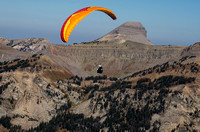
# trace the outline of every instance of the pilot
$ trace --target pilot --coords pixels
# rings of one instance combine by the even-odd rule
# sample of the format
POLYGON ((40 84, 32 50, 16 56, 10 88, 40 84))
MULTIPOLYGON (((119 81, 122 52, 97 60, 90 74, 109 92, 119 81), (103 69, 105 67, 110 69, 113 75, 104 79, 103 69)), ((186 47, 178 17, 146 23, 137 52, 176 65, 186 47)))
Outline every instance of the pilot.
POLYGON ((101 64, 99 64, 99 66, 97 70, 97 73, 102 73, 103 72, 103 68, 101 64))

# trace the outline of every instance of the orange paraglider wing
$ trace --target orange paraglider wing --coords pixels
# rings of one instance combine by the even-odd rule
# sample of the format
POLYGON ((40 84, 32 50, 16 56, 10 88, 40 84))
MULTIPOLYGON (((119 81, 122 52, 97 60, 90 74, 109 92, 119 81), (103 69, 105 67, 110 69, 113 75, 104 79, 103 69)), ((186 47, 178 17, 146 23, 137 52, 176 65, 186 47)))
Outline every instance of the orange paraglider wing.
POLYGON ((67 42, 70 35, 72 31, 79 22, 85 17, 89 14, 94 11, 101 11, 105 13, 110 16, 114 21, 116 18, 115 14, 110 10, 106 8, 100 7, 87 7, 85 8, 84 8, 74 13, 70 16, 68 18, 64 23, 61 30, 61 38, 63 42, 67 42))

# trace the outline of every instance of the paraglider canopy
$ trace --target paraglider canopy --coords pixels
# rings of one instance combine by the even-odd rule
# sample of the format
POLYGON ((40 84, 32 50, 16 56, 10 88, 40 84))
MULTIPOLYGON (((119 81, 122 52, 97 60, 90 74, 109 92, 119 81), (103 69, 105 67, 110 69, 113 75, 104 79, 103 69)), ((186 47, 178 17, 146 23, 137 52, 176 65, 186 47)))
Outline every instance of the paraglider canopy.
POLYGON ((68 42, 68 39, 72 31, 77 24, 84 18, 89 14, 94 11, 100 11, 105 13, 110 16, 114 21, 116 18, 115 14, 110 10, 106 8, 100 7, 87 7, 85 8, 84 8, 74 13, 70 16, 67 19, 64 23, 62 27, 60 35, 61 35, 61 38, 63 42, 68 42))

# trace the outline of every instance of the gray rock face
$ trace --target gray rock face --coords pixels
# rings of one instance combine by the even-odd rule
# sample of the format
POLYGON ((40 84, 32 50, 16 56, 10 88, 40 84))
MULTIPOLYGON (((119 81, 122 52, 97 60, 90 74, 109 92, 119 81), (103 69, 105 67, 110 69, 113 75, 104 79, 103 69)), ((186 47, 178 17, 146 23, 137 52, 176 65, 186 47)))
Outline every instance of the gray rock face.
POLYGON ((112 31, 106 35, 99 39, 97 40, 100 41, 114 41, 119 43, 123 43, 128 40, 131 41, 144 44, 151 45, 153 44, 147 39, 147 32, 140 22, 127 22, 123 24, 112 31))
POLYGON ((0 103, 1 101, 0 110, 0 118, 6 115, 11 117, 12 119, 11 123, 15 125, 19 125, 24 129, 31 129, 29 128, 34 127, 38 126, 41 122, 48 122, 52 117, 56 115, 56 110, 57 110, 62 106, 66 104, 67 104, 67 99, 64 93, 60 90, 56 88, 52 85, 44 80, 44 78, 34 73, 25 72, 19 71, 15 71, 17 72, 13 72, 5 73, 1 74, 2 79, 0 82, 0 87, 4 86, 4 88, 0 94, 0 103))
POLYGON ((7 46, 8 42, 9 44, 11 40, 9 40, 5 38, 0 37, 0 62, 6 61, 13 60, 17 58, 22 58, 30 56, 30 53, 25 52, 21 52, 11 47, 7 46))
POLYGON ((53 45, 52 43, 47 40, 43 38, 30 38, 32 39, 27 39, 11 40, 7 45, 7 46, 11 46, 11 47, 20 51, 34 53, 36 53, 45 49, 46 49, 52 45, 53 45))
POLYGON ((5 61, 12 60, 18 58, 22 58, 30 56, 33 52, 33 54, 38 53, 44 50, 49 48, 49 47, 53 46, 53 44, 47 40, 43 38, 37 38, 25 39, 11 40, 4 38, 0 37, 0 62, 5 61))

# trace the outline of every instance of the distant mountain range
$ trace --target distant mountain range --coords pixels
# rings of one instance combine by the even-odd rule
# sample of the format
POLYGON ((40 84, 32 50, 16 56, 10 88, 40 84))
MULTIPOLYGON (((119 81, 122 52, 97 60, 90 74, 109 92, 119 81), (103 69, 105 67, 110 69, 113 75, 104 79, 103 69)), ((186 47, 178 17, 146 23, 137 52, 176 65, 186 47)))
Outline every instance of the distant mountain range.
POLYGON ((154 46, 147 38, 147 33, 144 27, 138 22, 128 22, 118 27, 106 35, 97 40, 83 43, 70 45, 55 45, 43 38, 38 38, 11 40, 0 38, 0 125, 0 130, 9 131, 25 130, 36 131, 100 131, 100 130, 107 131, 127 131, 191 131, 200 130, 199 125, 200 114, 199 99, 200 78, 199 74, 200 70, 200 43, 196 43, 190 46, 154 46), (101 75, 96 73, 97 67, 101 63, 105 71, 101 75))

